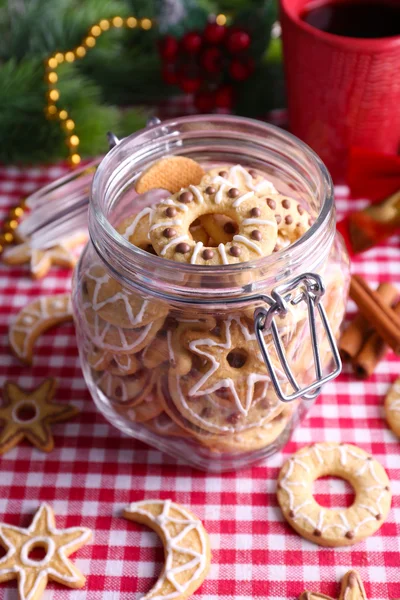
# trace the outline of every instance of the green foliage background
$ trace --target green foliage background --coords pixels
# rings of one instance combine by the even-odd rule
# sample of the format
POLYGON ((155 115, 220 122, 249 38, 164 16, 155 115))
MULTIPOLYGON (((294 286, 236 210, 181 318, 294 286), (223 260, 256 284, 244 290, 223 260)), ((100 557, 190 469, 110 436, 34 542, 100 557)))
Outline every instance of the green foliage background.
POLYGON ((73 116, 81 143, 80 148, 81 155, 93 155, 106 151, 105 131, 112 130, 119 135, 125 135, 143 126, 146 118, 145 110, 131 107, 144 104, 151 105, 179 91, 175 88, 163 84, 160 75, 160 63, 157 51, 157 39, 168 32, 179 37, 190 29, 203 29, 209 15, 224 12, 230 13, 233 22, 248 28, 252 35, 251 51, 258 66, 252 81, 246 82, 237 107, 240 114, 259 116, 282 100, 275 97, 282 75, 265 59, 272 24, 276 17, 276 0, 98 0, 0 0, 0 140, 0 163, 16 163, 53 161, 67 156, 64 134, 58 122, 46 120, 44 113, 46 86, 44 79, 44 60, 53 52, 70 50, 78 45, 91 25, 103 18, 131 15, 156 19, 158 26, 149 31, 121 29, 108 31, 97 40, 96 48, 90 51, 84 59, 71 64, 63 64, 58 68, 61 103, 73 116))

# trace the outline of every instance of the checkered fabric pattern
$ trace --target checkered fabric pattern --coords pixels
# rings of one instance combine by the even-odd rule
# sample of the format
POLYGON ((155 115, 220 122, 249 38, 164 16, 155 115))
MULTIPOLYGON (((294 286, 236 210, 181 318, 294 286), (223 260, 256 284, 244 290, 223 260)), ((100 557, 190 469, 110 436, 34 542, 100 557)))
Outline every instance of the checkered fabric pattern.
MULTIPOLYGON (((256 597, 278 600, 294 599, 306 588, 337 597, 339 580, 348 568, 357 568, 362 575, 370 600, 400 598, 400 442, 388 429, 383 419, 382 402, 388 387, 399 374, 399 361, 390 353, 367 382, 356 381, 347 367, 337 380, 329 385, 283 452, 248 470, 220 475, 198 472, 139 442, 126 437, 107 423, 94 407, 81 375, 72 324, 67 324, 43 335, 37 342, 33 367, 24 367, 11 355, 7 341, 7 328, 12 315, 38 295, 64 292, 70 285, 70 273, 55 268, 43 281, 32 282, 25 268, 11 268, 0 264, 0 388, 7 378, 27 388, 34 388, 47 376, 58 379, 57 401, 75 403, 82 413, 72 421, 53 426, 56 449, 47 456, 25 443, 0 458, 0 521, 26 527, 40 502, 47 501, 54 507, 58 526, 86 525, 94 531, 93 543, 79 550, 74 561, 87 577, 86 587, 76 592, 51 583, 44 595, 46 600, 133 600, 150 588, 162 566, 163 553, 155 534, 121 518, 121 509, 129 502, 145 498, 169 498, 190 508, 202 519, 211 537, 213 555, 211 571, 196 597, 205 600, 229 599, 250 600, 256 597), (377 534, 352 548, 323 549, 299 537, 285 522, 277 505, 275 487, 278 472, 285 458, 302 446, 316 441, 343 441, 357 444, 374 455, 387 469, 393 488, 393 505, 387 520, 377 534)), ((0 168, 0 216, 23 196, 65 172, 67 167, 55 166, 47 168, 0 168)), ((400 285, 400 258, 399 239, 393 238, 388 246, 371 250, 353 263, 353 270, 365 276, 373 286, 387 279, 400 285)), ((316 483, 317 499, 326 506, 343 506, 350 502, 350 491, 343 482, 322 480, 316 483)), ((340 214, 363 203, 349 201, 345 188, 337 188, 337 205, 340 214)), ((16 583, 0 584, 0 599, 16 599, 16 583)), ((350 301, 349 312, 355 311, 350 301)))

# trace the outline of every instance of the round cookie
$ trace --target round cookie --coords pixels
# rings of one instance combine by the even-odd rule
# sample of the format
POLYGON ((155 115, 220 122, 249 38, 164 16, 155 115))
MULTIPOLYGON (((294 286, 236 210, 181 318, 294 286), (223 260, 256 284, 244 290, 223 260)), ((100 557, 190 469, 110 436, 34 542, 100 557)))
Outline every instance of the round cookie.
POLYGON ((178 425, 169 417, 167 413, 163 412, 156 417, 150 420, 145 423, 146 428, 150 430, 151 432, 164 437, 172 437, 187 438, 191 436, 186 431, 178 425))
POLYGON ((147 422, 154 419, 163 412, 163 406, 158 393, 155 376, 153 375, 151 379, 150 388, 145 394, 142 394, 142 400, 134 405, 126 404, 114 404, 114 407, 118 413, 130 422, 140 423, 147 422))
POLYGON ((157 581, 150 591, 143 597, 147 600, 157 600, 166 599, 185 600, 195 592, 204 580, 209 570, 211 557, 209 537, 200 520, 191 512, 170 500, 154 500, 150 499, 131 504, 124 511, 124 517, 133 521, 146 525, 154 530, 160 538, 164 547, 165 565, 157 581))
POLYGON ((311 226, 310 214, 297 200, 279 194, 271 195, 265 196, 264 200, 270 209, 274 213, 276 221, 278 225, 278 234, 280 238, 278 242, 279 249, 288 245, 299 239, 311 226))
POLYGON ((103 266, 99 264, 93 264, 86 272, 83 277, 82 290, 85 302, 89 303, 94 312, 107 322, 113 325, 127 329, 131 329, 143 327, 168 313, 168 306, 159 300, 147 299, 138 293, 126 291, 120 283, 111 277, 103 266))
POLYGON ((141 194, 153 189, 164 189, 173 194, 177 192, 181 189, 191 184, 199 184, 204 174, 204 171, 200 164, 189 158, 181 156, 170 156, 158 160, 145 170, 138 179, 135 186, 136 191, 141 194))
POLYGON ((352 545, 375 533, 382 525, 389 511, 391 503, 391 492, 389 479, 383 467, 367 453, 356 446, 336 443, 319 443, 312 446, 302 448, 285 463, 279 474, 277 490, 278 501, 285 518, 298 533, 310 541, 323 546, 334 547, 352 545), (320 477, 329 475, 342 478, 348 481, 355 490, 356 496, 353 505, 345 509, 329 509, 320 506, 313 497, 313 482, 320 477))
POLYGON ((111 324, 103 319, 91 308, 89 303, 84 306, 84 321, 83 326, 87 336, 92 344, 96 347, 110 352, 114 354, 132 354, 137 353, 150 343, 153 338, 164 322, 164 317, 148 323, 144 326, 134 329, 126 329, 111 324))
POLYGON ((385 413, 386 420, 391 430, 400 438, 400 377, 394 383, 386 396, 384 405, 385 413))
POLYGON ((120 404, 126 406, 135 406, 141 402, 150 392, 152 388, 153 382, 152 374, 148 371, 142 370, 133 375, 122 377, 118 376, 106 371, 98 378, 96 384, 105 395, 115 404, 120 404))
POLYGON ((90 350, 87 353, 86 357, 90 367, 96 371, 101 371, 108 370, 111 374, 124 376, 136 373, 140 367, 140 363, 136 355, 121 354, 121 355, 109 353, 97 347, 91 346, 90 350))
POLYGON ((259 195, 270 194, 277 194, 278 192, 272 182, 267 179, 260 173, 256 170, 251 168, 247 169, 241 165, 235 165, 233 166, 225 165, 209 170, 201 180, 201 184, 210 185, 222 183, 231 187, 233 186, 245 191, 253 191, 259 195))
POLYGON ((212 186, 189 186, 173 196, 172 200, 174 204, 166 209, 164 203, 160 203, 156 206, 151 220, 150 231, 151 243, 159 256, 181 262, 199 265, 210 265, 233 264, 259 258, 271 254, 277 239, 277 226, 274 214, 263 200, 256 196, 254 192, 244 192, 224 184, 216 184, 212 186), (220 243, 217 248, 204 246, 202 242, 195 242, 191 237, 189 230, 191 223, 200 217, 209 214, 222 214, 234 220, 238 226, 238 230, 231 241, 225 244, 220 243))

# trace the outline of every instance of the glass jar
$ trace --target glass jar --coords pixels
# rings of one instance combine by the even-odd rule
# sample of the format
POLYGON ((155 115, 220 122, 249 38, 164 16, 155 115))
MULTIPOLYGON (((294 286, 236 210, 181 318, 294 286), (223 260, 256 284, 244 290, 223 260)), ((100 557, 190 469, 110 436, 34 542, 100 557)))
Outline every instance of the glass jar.
POLYGON ((335 343, 344 314, 349 281, 349 262, 343 246, 335 231, 335 213, 332 183, 324 165, 310 149, 288 133, 266 124, 232 116, 194 116, 168 121, 130 136, 114 147, 102 161, 94 177, 89 212, 90 241, 75 272, 73 298, 78 344, 84 376, 94 401, 106 418, 122 431, 199 468, 224 471, 246 466, 275 452, 285 444, 325 382, 338 374, 341 367, 335 343), (310 229, 296 242, 256 261, 210 267, 177 262, 153 255, 145 244, 139 249, 122 236, 121 221, 169 195, 158 189, 138 196, 134 185, 141 173, 157 160, 173 154, 197 160, 204 168, 239 164, 263 174, 283 194, 295 199, 311 214, 310 229))

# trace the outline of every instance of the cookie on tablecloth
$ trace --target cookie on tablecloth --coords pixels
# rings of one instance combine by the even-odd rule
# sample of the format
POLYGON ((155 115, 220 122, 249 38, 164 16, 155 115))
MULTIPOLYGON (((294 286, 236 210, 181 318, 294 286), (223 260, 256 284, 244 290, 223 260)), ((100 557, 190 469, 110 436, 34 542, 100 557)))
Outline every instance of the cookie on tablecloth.
POLYGON ((400 438, 400 378, 396 380, 386 396, 384 405, 385 413, 386 420, 391 430, 400 438))

